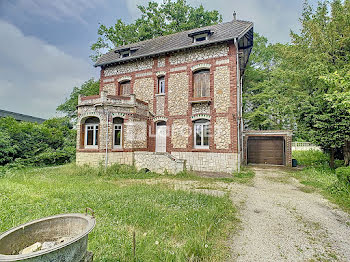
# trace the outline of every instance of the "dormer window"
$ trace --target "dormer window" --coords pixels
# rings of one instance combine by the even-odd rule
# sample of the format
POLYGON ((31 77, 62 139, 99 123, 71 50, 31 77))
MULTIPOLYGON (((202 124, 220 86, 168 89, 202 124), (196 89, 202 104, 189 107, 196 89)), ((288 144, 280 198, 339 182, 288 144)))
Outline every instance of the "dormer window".
POLYGON ((208 35, 204 34, 196 36, 195 36, 193 40, 193 42, 197 42, 204 41, 208 39, 208 35))
POLYGON ((119 53, 120 57, 120 58, 124 58, 129 57, 139 49, 138 45, 133 47, 120 49, 115 50, 116 53, 119 53))
POLYGON ((209 38, 213 33, 212 31, 208 30, 201 30, 203 31, 199 31, 188 34, 189 37, 192 37, 193 44, 194 43, 208 40, 209 38))
POLYGON ((130 51, 122 51, 124 52, 120 52, 120 56, 123 58, 131 56, 130 55, 130 51))

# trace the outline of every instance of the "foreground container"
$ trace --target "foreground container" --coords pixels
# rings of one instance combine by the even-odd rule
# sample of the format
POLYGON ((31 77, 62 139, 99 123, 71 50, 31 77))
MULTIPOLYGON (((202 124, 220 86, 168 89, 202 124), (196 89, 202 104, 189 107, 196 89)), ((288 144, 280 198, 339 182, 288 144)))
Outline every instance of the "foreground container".
POLYGON ((92 261, 92 258, 88 258, 89 254, 87 251, 88 235, 91 232, 95 225, 95 217, 85 214, 63 214, 44 218, 30 222, 9 230, 0 235, 0 262, 22 261, 29 262, 77 262, 92 261), (53 241, 63 237, 70 238, 65 242, 58 244, 51 248, 46 249, 27 254, 19 255, 18 252, 23 249, 37 242, 53 241))

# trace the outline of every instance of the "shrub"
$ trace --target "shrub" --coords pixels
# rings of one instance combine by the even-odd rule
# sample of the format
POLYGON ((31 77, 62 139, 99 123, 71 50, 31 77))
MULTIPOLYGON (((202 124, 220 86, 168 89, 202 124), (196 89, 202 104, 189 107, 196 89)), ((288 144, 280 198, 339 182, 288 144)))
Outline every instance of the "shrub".
POLYGON ((316 167, 327 166, 329 165, 329 155, 321 151, 315 150, 309 150, 305 151, 293 151, 293 158, 294 158, 298 161, 298 165, 305 166, 312 166, 316 167))
POLYGON ((4 165, 8 168, 21 168, 24 166, 39 165, 37 166, 63 164, 72 161, 75 157, 76 130, 72 130, 72 127, 67 118, 55 118, 48 120, 41 124, 26 122, 19 122, 10 117, 0 118, 0 165, 4 165))
POLYGON ((350 167, 340 167, 336 169, 336 174, 339 181, 341 183, 347 186, 350 186, 350 167))

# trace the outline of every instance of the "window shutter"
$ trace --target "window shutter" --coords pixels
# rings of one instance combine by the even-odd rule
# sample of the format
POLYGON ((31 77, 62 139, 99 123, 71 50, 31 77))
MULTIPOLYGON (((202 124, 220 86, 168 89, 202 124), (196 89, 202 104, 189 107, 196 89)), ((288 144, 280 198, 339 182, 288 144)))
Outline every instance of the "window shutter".
POLYGON ((198 74, 194 74, 194 97, 200 97, 201 95, 200 88, 201 90, 201 81, 200 74, 196 73, 198 74))
POLYGON ((201 75, 203 75, 203 79, 202 94, 203 97, 209 97, 210 83, 210 77, 209 72, 205 72, 201 75))
POLYGON ((83 124, 81 124, 80 135, 80 149, 83 149, 84 148, 85 138, 85 125, 83 124))
POLYGON ((121 84, 121 90, 122 88, 121 93, 123 95, 130 95, 131 91, 130 93, 131 89, 130 91, 130 82, 126 82, 126 83, 121 84))

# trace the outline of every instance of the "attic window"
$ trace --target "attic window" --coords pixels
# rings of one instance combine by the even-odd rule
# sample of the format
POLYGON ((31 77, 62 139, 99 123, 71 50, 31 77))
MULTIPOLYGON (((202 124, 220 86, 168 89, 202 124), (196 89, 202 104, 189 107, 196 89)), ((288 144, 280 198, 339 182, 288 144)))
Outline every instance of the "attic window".
POLYGON ((199 31, 188 34, 189 37, 192 37, 193 43, 204 41, 208 40, 211 35, 213 34, 213 32, 209 30, 201 30, 203 31, 199 31))
POLYGON ((123 58, 131 56, 130 55, 130 51, 122 51, 124 52, 120 52, 120 56, 123 58))
POLYGON ((194 37, 193 42, 197 42, 204 41, 208 39, 208 35, 204 34, 200 35, 198 35, 194 37))

